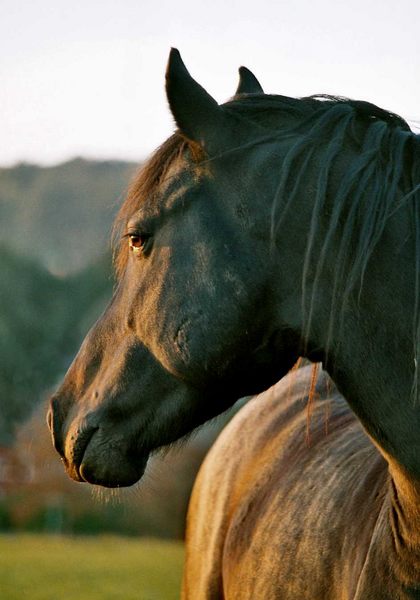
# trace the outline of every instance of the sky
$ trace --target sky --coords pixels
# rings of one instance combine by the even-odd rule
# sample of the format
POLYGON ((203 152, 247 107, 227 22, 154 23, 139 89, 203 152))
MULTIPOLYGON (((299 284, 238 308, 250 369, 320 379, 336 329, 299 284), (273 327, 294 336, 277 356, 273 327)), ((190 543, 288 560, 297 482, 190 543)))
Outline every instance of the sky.
POLYGON ((81 155, 88 158, 142 160, 172 132, 174 127, 164 94, 164 74, 170 46, 177 47, 192 75, 221 103, 234 94, 238 79, 237 68, 243 64, 254 72, 267 92, 293 96, 328 93, 368 100, 412 120, 420 120, 420 0, 225 0, 200 1, 184 0, 0 0, 0 167, 24 161, 50 165, 81 155))

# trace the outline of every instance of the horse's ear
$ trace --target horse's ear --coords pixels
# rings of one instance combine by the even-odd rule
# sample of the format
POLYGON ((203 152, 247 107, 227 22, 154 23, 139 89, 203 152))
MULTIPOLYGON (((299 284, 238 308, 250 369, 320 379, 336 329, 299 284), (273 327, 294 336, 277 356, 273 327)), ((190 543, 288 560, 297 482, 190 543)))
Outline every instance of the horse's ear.
POLYGON ((178 50, 172 48, 170 54, 166 72, 166 92, 170 108, 176 123, 182 133, 191 140, 199 143, 211 154, 214 149, 216 138, 220 139, 220 132, 224 130, 226 118, 223 110, 204 88, 193 79, 184 64, 178 50))
POLYGON ((255 76, 250 70, 243 66, 239 67, 239 75, 240 77, 238 86, 235 95, 242 94, 247 94, 264 93, 263 89, 259 82, 255 76))

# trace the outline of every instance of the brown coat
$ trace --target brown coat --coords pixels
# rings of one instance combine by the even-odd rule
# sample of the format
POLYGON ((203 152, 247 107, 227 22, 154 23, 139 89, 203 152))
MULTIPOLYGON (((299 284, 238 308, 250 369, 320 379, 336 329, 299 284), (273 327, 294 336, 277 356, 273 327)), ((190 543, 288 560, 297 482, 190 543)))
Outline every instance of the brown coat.
POLYGON ((290 374, 274 387, 250 401, 224 430, 204 462, 195 485, 188 516, 187 551, 183 590, 183 600, 297 600, 392 600, 420 598, 420 591, 409 589, 418 578, 418 550, 409 527, 405 529, 407 514, 395 491, 396 484, 389 475, 387 463, 372 443, 326 374, 322 373, 318 381, 308 437, 307 432, 307 397, 310 384, 310 366, 290 374))

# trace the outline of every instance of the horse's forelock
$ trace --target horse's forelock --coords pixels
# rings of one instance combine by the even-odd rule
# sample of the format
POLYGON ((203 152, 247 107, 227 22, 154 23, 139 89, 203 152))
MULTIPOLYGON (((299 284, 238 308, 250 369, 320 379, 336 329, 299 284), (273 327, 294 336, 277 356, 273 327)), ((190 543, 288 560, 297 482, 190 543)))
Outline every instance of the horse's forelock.
POLYGON ((167 174, 174 161, 188 148, 194 161, 198 161, 201 157, 197 144, 187 141, 180 133, 176 132, 167 139, 152 155, 148 161, 140 167, 129 186, 126 197, 114 221, 112 238, 113 242, 114 265, 117 281, 121 277, 126 265, 128 254, 128 246, 122 239, 127 222, 146 200, 151 201, 155 197, 157 189, 167 174))

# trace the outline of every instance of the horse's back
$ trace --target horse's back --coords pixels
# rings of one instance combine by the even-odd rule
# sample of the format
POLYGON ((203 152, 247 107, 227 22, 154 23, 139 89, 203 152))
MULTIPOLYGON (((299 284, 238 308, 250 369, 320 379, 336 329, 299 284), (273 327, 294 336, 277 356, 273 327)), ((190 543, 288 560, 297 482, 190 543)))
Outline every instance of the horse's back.
POLYGON ((337 554, 348 556, 347 569, 357 572, 361 569, 370 536, 379 508, 386 471, 385 464, 364 434, 355 418, 326 375, 322 374, 318 379, 311 419, 308 426, 307 402, 311 379, 310 367, 292 373, 268 391, 252 399, 234 418, 224 430, 209 453, 199 473, 191 499, 187 525, 187 546, 183 593, 185 599, 191 600, 271 598, 324 600, 329 597, 346 599, 352 597, 351 583, 343 592, 341 582, 358 580, 353 574, 335 571, 337 554), (357 472, 365 472, 361 482, 357 481, 357 472), (348 514, 348 520, 343 521, 342 514, 348 514), (359 544, 354 544, 354 536, 358 536, 359 544))

